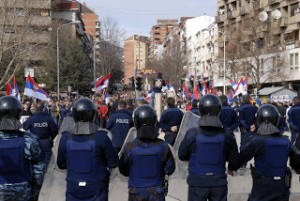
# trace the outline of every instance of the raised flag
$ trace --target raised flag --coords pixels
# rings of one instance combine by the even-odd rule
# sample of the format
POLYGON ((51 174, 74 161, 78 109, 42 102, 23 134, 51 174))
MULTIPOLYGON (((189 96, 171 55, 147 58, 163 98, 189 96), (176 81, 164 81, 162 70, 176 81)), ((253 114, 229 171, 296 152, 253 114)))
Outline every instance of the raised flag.
POLYGON ((193 90, 192 100, 196 99, 197 101, 199 99, 198 86, 198 84, 195 84, 194 91, 193 90))
POLYGON ((176 93, 171 81, 170 80, 169 87, 169 91, 172 92, 176 93))
POLYGON ((233 91, 237 91, 236 90, 238 86, 238 83, 233 80, 230 80, 230 83, 233 89, 233 91))
POLYGON ((49 101, 50 99, 47 93, 37 85, 37 84, 28 74, 26 81, 24 93, 24 95, 38 99, 44 101, 49 101))
POLYGON ((104 99, 106 104, 110 103, 109 102, 109 98, 110 100, 108 92, 106 91, 104 95, 104 99))
POLYGON ((110 72, 109 74, 103 77, 100 77, 97 81, 95 85, 95 89, 94 87, 93 91, 99 91, 103 89, 108 87, 110 79, 112 75, 110 72))
POLYGON ((151 88, 147 93, 147 98, 146 99, 149 103, 153 92, 153 91, 151 88))
POLYGON ((228 103, 232 103, 234 100, 233 91, 234 90, 230 89, 228 95, 227 94, 228 103))
POLYGON ((189 97, 191 96, 188 89, 186 85, 186 82, 184 82, 183 93, 183 97, 187 98, 191 98, 189 97))
POLYGON ((13 78, 13 82, 12 86, 10 83, 7 84, 6 95, 15 96, 17 98, 19 99, 17 100, 21 100, 20 93, 18 86, 16 82, 15 75, 13 78))
POLYGON ((248 82, 248 81, 247 77, 242 77, 239 82, 236 90, 235 91, 233 96, 238 96, 240 94, 244 95, 247 94, 248 82))

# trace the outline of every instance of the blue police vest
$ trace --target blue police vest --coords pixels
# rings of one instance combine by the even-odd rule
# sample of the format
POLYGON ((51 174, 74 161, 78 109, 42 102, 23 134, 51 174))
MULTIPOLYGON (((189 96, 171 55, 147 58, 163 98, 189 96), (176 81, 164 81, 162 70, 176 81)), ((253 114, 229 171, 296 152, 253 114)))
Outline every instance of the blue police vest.
POLYGON ((164 144, 160 143, 162 144, 155 145, 143 144, 139 146, 134 147, 131 152, 131 166, 129 176, 129 187, 138 187, 142 188, 149 187, 162 186, 164 182, 164 171, 162 163, 163 163, 163 159, 165 150, 164 144))
POLYGON ((197 134, 196 137, 196 143, 195 152, 191 154, 191 156, 189 162, 189 172, 194 174, 203 175, 221 175, 225 173, 225 156, 224 149, 225 139, 225 135, 223 134, 219 134, 212 136, 208 136, 201 134, 197 134))
POLYGON ((24 151, 25 143, 25 139, 22 137, 16 137, 18 138, 4 139, 6 140, 2 139, 0 141, 0 184, 9 184, 14 183, 29 182, 31 178, 31 174, 29 161, 25 159, 25 149, 24 151))
POLYGON ((260 156, 255 157, 255 167, 256 173, 260 174, 264 176, 272 176, 270 177, 278 176, 282 177, 286 175, 285 174, 287 166, 287 162, 291 148, 290 142, 288 138, 284 137, 280 137, 276 138, 272 137, 267 137, 263 139, 264 141, 264 154, 260 156))
POLYGON ((101 182, 105 176, 107 171, 103 161, 97 160, 96 155, 96 144, 95 135, 85 136, 80 136, 80 138, 86 137, 89 139, 82 141, 74 141, 72 134, 69 134, 67 142, 67 166, 68 170, 67 175, 67 181, 82 182, 101 182))

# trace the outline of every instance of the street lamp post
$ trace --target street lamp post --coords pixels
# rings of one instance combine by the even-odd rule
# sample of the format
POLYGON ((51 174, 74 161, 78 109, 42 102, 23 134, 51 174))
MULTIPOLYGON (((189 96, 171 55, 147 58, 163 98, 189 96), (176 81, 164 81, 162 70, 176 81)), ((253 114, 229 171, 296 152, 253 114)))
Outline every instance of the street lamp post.
POLYGON ((102 40, 98 41, 94 41, 93 48, 93 80, 95 83, 96 85, 96 45, 102 42, 107 42, 110 40, 102 40))
POLYGON ((225 49, 226 42, 226 38, 225 29, 224 31, 220 31, 218 32, 222 33, 223 37, 223 47, 224 45, 223 50, 223 74, 224 72, 223 79, 223 95, 226 95, 226 50, 225 52, 226 48, 225 49))
POLYGON ((59 30, 63 27, 68 26, 66 25, 77 24, 81 23, 78 21, 74 21, 76 22, 71 22, 58 26, 56 34, 57 52, 57 97, 59 101, 60 99, 60 68, 59 53, 60 55, 59 48, 59 30))

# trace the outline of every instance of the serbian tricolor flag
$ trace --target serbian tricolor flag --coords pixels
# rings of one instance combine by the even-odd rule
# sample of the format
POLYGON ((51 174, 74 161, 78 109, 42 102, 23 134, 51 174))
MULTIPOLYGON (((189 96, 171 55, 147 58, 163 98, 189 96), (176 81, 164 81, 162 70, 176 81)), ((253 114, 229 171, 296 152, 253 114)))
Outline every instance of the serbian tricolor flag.
POLYGON ((190 98, 191 95, 190 94, 185 82, 184 83, 183 92, 183 96, 186 98, 190 98))
POLYGON ((228 103, 232 103, 234 100, 233 93, 232 89, 230 89, 228 95, 227 94, 228 103))
POLYGON ((15 96, 17 98, 19 99, 17 100, 21 100, 20 93, 18 86, 16 82, 15 75, 13 78, 13 82, 12 86, 10 83, 7 84, 6 95, 15 96))
POLYGON ((173 86, 171 81, 170 80, 169 86, 169 90, 170 92, 174 92, 175 94, 175 90, 173 86))
POLYGON ((50 100, 48 95, 44 90, 40 88, 36 82, 28 75, 25 86, 24 95, 38 99, 44 101, 48 101, 50 100))
POLYGON ((192 100, 198 100, 199 96, 198 89, 198 84, 195 84, 194 91, 193 90, 192 100))
POLYGON ((95 85, 95 88, 91 90, 96 91, 102 91, 100 90, 104 89, 108 87, 110 78, 111 78, 112 74, 111 73, 103 77, 100 77, 97 81, 95 85))

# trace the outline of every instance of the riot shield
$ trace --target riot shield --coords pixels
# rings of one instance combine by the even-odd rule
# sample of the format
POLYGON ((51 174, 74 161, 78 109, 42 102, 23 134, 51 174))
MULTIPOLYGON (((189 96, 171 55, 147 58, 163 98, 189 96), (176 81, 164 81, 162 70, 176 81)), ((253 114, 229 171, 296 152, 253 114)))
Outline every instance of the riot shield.
POLYGON ((38 200, 40 201, 65 200, 66 184, 65 177, 66 179, 66 170, 61 170, 57 167, 56 163, 58 147, 62 132, 66 131, 70 131, 74 128, 75 124, 75 123, 72 117, 65 117, 62 123, 57 136, 56 137, 53 149, 53 153, 51 159, 49 163, 48 168, 45 174, 43 183, 38 200))
POLYGON ((178 152, 180 144, 184 138, 187 131, 188 130, 191 128, 199 126, 200 117, 191 112, 187 112, 185 113, 180 126, 179 131, 176 138, 173 148, 174 148, 175 155, 175 159, 177 163, 178 173, 183 177, 181 178, 186 178, 187 176, 187 169, 188 163, 183 161, 179 160, 178 156, 178 152))

